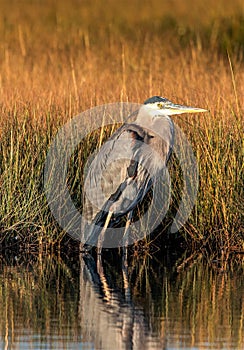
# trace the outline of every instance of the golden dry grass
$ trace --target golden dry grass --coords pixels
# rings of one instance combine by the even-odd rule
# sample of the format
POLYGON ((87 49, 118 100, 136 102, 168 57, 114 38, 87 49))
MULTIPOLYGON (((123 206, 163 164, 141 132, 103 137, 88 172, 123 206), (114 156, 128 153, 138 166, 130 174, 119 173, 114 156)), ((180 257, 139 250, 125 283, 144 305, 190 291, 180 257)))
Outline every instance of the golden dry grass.
POLYGON ((1 153, 0 157, 1 177, 1 214, 2 239, 20 232, 22 241, 34 237, 32 242, 53 241, 59 240, 62 236, 51 217, 41 190, 41 178, 46 151, 56 130, 68 119, 88 108, 101 104, 121 101, 140 102, 153 95, 162 95, 176 102, 208 108, 211 113, 192 117, 173 118, 189 136, 198 159, 200 170, 200 186, 198 202, 183 234, 188 241, 208 243, 214 252, 222 247, 229 249, 243 249, 243 125, 244 69, 243 65, 244 7, 243 2, 238 0, 229 1, 223 0, 213 5, 211 1, 175 1, 162 4, 157 0, 149 1, 142 5, 140 1, 117 3, 111 0, 107 2, 55 1, 48 0, 44 2, 28 1, 23 3, 0 1, 0 101, 1 153))

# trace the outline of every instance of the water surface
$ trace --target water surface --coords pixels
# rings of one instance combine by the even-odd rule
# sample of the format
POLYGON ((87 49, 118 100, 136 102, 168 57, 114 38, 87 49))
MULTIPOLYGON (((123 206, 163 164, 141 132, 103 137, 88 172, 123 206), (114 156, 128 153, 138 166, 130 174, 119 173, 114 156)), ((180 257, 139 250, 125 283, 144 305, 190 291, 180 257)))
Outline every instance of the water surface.
POLYGON ((208 263, 202 258, 185 260, 186 256, 179 257, 173 252, 160 253, 129 259, 128 268, 117 252, 107 252, 99 262, 90 255, 61 258, 56 256, 17 256, 9 258, 0 257, 0 349, 244 349, 244 291, 243 266, 241 260, 235 257, 224 271, 217 262, 208 263))

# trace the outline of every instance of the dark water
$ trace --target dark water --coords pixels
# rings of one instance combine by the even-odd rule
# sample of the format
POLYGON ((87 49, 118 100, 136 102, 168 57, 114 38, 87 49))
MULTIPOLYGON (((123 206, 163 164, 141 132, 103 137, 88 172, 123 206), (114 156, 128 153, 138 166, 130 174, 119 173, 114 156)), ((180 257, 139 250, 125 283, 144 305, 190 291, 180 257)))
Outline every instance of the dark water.
POLYGON ((243 261, 235 256, 227 267, 215 262, 208 263, 200 255, 187 260, 185 255, 179 257, 174 252, 160 253, 130 259, 128 267, 117 253, 107 252, 98 264, 91 256, 82 257, 32 256, 0 257, 0 349, 244 349, 244 294, 243 261))

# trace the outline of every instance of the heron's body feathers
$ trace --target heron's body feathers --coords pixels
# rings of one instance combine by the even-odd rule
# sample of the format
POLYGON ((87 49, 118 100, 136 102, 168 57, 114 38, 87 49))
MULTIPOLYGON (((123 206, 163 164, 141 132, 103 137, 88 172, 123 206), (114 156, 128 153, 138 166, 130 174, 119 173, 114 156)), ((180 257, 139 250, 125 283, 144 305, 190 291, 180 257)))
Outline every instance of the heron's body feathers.
POLYGON ((101 148, 96 156, 90 164, 85 180, 83 198, 83 216, 85 220, 85 231, 88 226, 88 232, 84 232, 88 244, 96 245, 98 237, 104 225, 109 211, 113 214, 108 226, 111 227, 123 216, 132 212, 135 207, 141 202, 158 177, 164 170, 171 153, 174 141, 174 125, 169 115, 174 114, 200 112, 207 111, 202 109, 177 105, 166 99, 158 96, 154 96, 146 101, 139 110, 137 118, 134 123, 128 123, 121 126, 101 148))
MULTIPOLYGON (((123 124, 102 147, 90 165, 85 181, 83 200, 83 215, 89 224, 93 223, 98 226, 97 231, 102 227, 106 219, 108 211, 113 211, 113 221, 111 221, 110 226, 119 218, 123 216, 135 208, 138 203, 140 203, 152 185, 157 175, 165 166, 169 157, 170 145, 151 130, 148 130, 136 124, 123 124)), ((95 235, 98 236, 98 231, 95 235)))

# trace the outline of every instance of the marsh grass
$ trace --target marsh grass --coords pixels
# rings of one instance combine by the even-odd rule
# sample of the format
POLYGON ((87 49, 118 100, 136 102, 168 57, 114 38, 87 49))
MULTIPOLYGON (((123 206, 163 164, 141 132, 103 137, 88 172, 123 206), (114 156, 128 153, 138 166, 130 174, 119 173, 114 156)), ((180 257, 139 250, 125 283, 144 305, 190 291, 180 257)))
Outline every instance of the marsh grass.
MULTIPOLYGON (((174 117, 174 121, 183 129, 192 145, 199 164, 200 184, 197 203, 187 223, 180 233, 189 246, 206 246, 214 255, 223 250, 243 251, 243 104, 243 88, 244 70, 243 66, 244 18, 242 1, 235 0, 230 3, 223 0, 209 12, 205 11, 199 20, 202 3, 198 0, 190 13, 187 6, 179 2, 173 12, 170 3, 159 9, 157 0, 138 8, 134 3, 122 6, 111 1, 106 6, 102 3, 80 5, 77 1, 55 3, 50 0, 43 3, 26 3, 20 10, 18 2, 9 3, 4 1, 0 2, 0 120, 1 136, 0 168, 1 200, 0 204, 1 230, 0 240, 3 245, 21 244, 25 243, 34 247, 46 248, 62 241, 64 234, 50 214, 43 190, 43 166, 48 148, 59 127, 72 117, 89 108, 101 104, 121 101, 142 102, 149 96, 161 94, 177 102, 207 108, 211 111, 203 115, 174 117)), ((95 133, 82 144, 70 161, 70 189, 79 207, 82 189, 81 177, 86 159, 95 148, 110 135, 111 130, 95 133)), ((174 179, 172 217, 178 202, 179 168, 171 162, 170 169, 174 179)))

